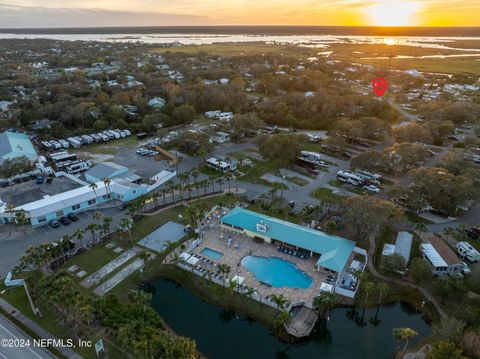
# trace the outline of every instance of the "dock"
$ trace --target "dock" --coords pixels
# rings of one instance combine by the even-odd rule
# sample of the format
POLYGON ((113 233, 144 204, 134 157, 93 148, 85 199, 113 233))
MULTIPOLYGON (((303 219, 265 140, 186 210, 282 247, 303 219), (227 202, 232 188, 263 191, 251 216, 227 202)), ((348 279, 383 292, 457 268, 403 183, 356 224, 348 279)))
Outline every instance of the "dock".
POLYGON ((312 309, 305 306, 300 306, 292 309, 292 314, 291 321, 287 324, 285 326, 286 331, 291 335, 298 338, 306 337, 310 335, 317 321, 318 317, 317 312, 312 309))

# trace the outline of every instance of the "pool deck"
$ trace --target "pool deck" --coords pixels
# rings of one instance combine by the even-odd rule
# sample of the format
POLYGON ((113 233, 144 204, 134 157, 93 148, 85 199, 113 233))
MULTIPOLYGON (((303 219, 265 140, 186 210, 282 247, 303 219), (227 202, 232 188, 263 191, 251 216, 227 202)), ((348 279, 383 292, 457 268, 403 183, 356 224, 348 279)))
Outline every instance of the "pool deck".
POLYGON ((204 230, 203 242, 191 253, 208 258, 210 263, 202 264, 206 269, 213 271, 217 271, 218 264, 226 264, 231 268, 231 272, 226 279, 226 283, 236 275, 244 278, 243 284, 256 290, 260 298, 268 300, 269 296, 282 294, 290 303, 304 302, 309 306, 312 306, 314 298, 320 294, 320 285, 332 274, 324 270, 317 271, 315 268, 316 259, 312 258, 307 259, 303 259, 278 251, 275 245, 267 243, 258 243, 248 236, 231 231, 223 228, 217 221, 213 221, 208 228, 204 230), (255 279, 254 275, 239 264, 243 258, 250 255, 265 257, 278 257, 293 263, 301 270, 307 274, 312 278, 312 287, 305 289, 301 289, 286 287, 277 288, 261 283, 255 279), (220 259, 214 260, 201 254, 203 248, 210 248, 224 254, 220 259), (229 236, 232 238, 230 247, 227 245, 229 236))

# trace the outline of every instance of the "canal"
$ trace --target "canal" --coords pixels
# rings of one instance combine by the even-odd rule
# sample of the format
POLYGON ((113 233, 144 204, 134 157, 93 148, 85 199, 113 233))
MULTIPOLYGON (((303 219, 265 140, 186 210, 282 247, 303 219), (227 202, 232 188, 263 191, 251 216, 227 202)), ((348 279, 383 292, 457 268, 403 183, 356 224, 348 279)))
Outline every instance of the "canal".
POLYGON ((395 344, 391 329, 398 327, 409 327, 414 329, 420 334, 410 342, 412 346, 430 334, 431 328, 421 313, 403 302, 380 306, 376 316, 376 309, 360 310, 355 311, 350 308, 338 308, 331 312, 327 332, 317 330, 310 340, 299 343, 291 344, 280 341, 263 325, 246 317, 206 302, 172 281, 158 279, 152 282, 154 294, 152 302, 153 307, 178 334, 192 338, 196 341, 198 349, 210 359, 279 358, 303 358, 329 358, 342 359, 357 358, 380 359, 391 358, 395 344))

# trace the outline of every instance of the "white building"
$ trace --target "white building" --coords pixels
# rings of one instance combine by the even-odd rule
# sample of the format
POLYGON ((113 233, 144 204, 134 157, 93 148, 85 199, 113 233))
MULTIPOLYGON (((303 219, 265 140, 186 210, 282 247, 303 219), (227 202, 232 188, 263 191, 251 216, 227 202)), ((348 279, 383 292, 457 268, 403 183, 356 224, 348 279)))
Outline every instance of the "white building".
POLYGON ((441 276, 450 275, 461 273, 466 266, 458 257, 455 253, 441 238, 434 236, 429 239, 429 243, 422 243, 420 247, 424 259, 431 265, 433 274, 441 276))

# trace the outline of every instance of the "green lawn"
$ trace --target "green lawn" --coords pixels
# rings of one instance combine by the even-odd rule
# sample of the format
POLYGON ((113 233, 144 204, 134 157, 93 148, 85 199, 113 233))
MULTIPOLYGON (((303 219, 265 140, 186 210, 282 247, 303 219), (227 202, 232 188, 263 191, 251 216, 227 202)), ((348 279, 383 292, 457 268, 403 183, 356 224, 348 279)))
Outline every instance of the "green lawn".
POLYGON ((405 211, 405 216, 410 222, 417 223, 422 223, 428 225, 434 223, 432 222, 419 216, 414 212, 410 211, 406 210, 408 211, 405 211))
MULTIPOLYGON (((48 331, 59 338, 67 339, 76 338, 76 337, 72 330, 66 325, 61 324, 61 318, 55 313, 53 308, 46 302, 42 300, 35 300, 35 305, 41 309, 42 317, 33 314, 23 287, 18 287, 16 288, 10 289, 0 297, 8 301, 28 317, 40 325, 48 331)), ((82 340, 90 340, 95 343, 100 338, 104 339, 104 343, 110 358, 128 358, 115 347, 107 335, 102 332, 95 332, 82 336, 82 340)), ((76 348, 76 351, 85 358, 90 359, 97 358, 95 353, 94 348, 76 348)), ((1 287, 3 291, 3 284, 1 287)))
POLYGON ((319 188, 310 194, 314 197, 321 200, 327 202, 335 203, 336 202, 342 202, 344 199, 344 197, 340 195, 336 194, 330 189, 321 187, 322 188, 319 188))
POLYGON ((114 155, 120 150, 124 149, 126 147, 132 147, 138 145, 138 139, 134 135, 127 137, 119 139, 112 140, 108 142, 102 143, 97 143, 83 146, 79 149, 70 150, 75 153, 89 154, 87 153, 96 154, 107 154, 114 155))
POLYGON ((332 180, 328 182, 331 185, 341 189, 347 191, 361 195, 363 195, 367 192, 366 191, 356 187, 350 185, 346 185, 341 182, 337 180, 332 180))
POLYGON ((297 177, 286 177, 286 181, 287 180, 290 182, 300 186, 304 186, 308 184, 309 182, 301 178, 297 177))
POLYGON ((78 265, 80 268, 80 270, 85 270, 89 276, 90 275, 115 258, 121 254, 115 253, 112 249, 106 248, 106 243, 97 245, 93 250, 89 250, 77 256, 73 257, 67 262, 66 267, 67 268, 73 265, 78 265))
POLYGON ((170 52, 175 53, 196 54, 200 52, 204 52, 210 55, 227 56, 245 56, 269 54, 297 54, 312 55, 317 52, 313 49, 305 48, 289 45, 279 45, 267 44, 263 42, 250 42, 246 43, 221 43, 198 45, 183 46, 175 48, 159 48, 152 51, 159 53, 165 53, 170 52))

